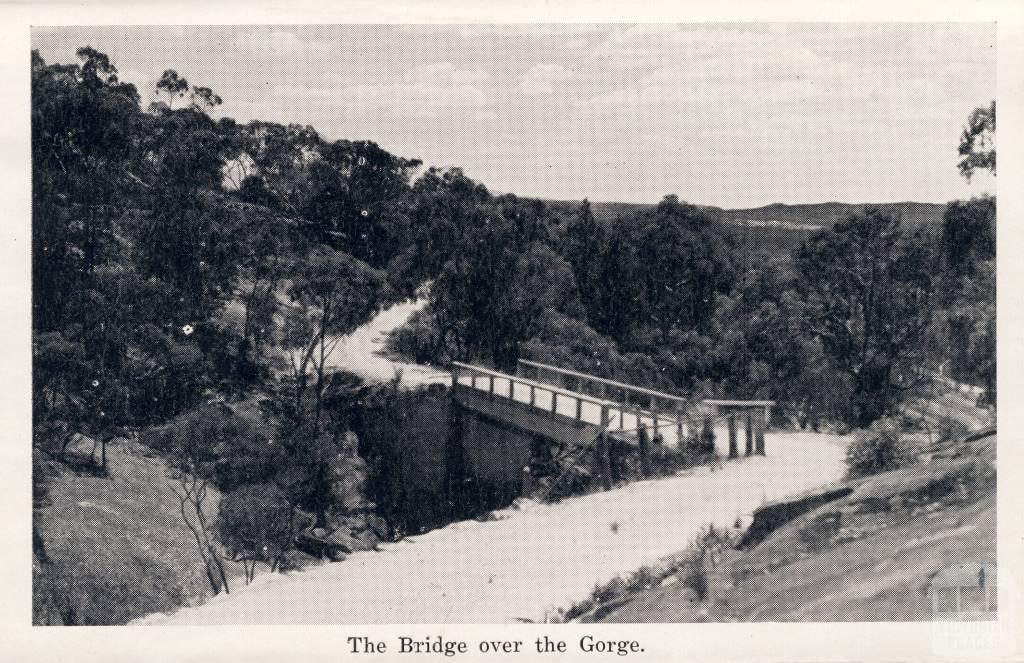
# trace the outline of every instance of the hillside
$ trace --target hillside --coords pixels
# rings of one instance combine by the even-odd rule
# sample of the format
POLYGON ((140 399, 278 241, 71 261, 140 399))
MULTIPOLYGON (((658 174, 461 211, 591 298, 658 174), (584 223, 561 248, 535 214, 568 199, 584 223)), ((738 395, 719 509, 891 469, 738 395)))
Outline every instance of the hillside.
MULTIPOLYGON (((61 622, 80 625, 121 624, 146 613, 202 602, 210 595, 210 586, 195 559, 195 544, 179 513, 179 502, 170 486, 166 462, 146 446, 123 438, 108 445, 108 476, 49 462, 49 503, 38 512, 39 526, 48 562, 37 569, 35 588, 53 606, 49 615, 36 611, 35 623, 61 622)), ((210 513, 215 513, 219 495, 212 489, 210 496, 210 513)), ((70 448, 69 453, 88 454, 89 448, 83 438, 82 449, 70 448)), ((234 580, 240 571, 228 561, 228 571, 234 580)))
MULTIPOLYGON (((728 550, 708 573, 708 597, 698 601, 691 590, 668 575, 657 587, 637 591, 604 607, 596 621, 617 622, 812 621, 931 620, 932 614, 931 583, 936 576, 949 568, 994 568, 996 557, 996 434, 988 433, 929 443, 925 436, 917 436, 918 462, 904 468, 830 486, 833 495, 847 493, 788 522, 742 550, 728 550)), ((760 516, 778 508, 800 509, 800 499, 761 508, 760 516)))

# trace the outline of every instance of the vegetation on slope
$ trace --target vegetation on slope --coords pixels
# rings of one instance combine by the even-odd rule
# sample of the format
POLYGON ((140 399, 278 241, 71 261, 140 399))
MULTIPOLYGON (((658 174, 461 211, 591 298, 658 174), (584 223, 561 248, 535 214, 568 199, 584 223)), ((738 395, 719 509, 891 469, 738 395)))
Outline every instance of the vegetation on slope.
POLYGON ((929 444, 925 435, 910 436, 916 462, 864 478, 856 478, 829 488, 832 493, 848 493, 791 520, 759 542, 743 550, 727 549, 715 564, 706 564, 707 595, 696 594, 686 583, 664 581, 620 595, 614 605, 595 618, 610 622, 767 621, 835 621, 930 620, 933 614, 930 588, 933 578, 951 567, 970 563, 994 568, 996 559, 995 470, 995 435, 950 437, 929 444))

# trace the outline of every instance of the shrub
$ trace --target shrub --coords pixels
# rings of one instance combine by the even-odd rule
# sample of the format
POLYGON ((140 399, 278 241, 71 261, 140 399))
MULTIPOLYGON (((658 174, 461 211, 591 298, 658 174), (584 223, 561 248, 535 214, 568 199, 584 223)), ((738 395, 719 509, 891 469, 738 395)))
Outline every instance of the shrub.
POLYGON ((878 421, 868 429, 860 432, 847 448, 846 459, 849 475, 853 477, 864 476, 900 468, 913 460, 912 454, 903 440, 902 428, 894 421, 887 419, 878 421))
POLYGON ((799 537, 808 552, 814 553, 825 549, 841 529, 841 514, 837 512, 828 512, 815 517, 804 523, 799 532, 799 537))
POLYGON ((940 421, 938 427, 938 436, 940 440, 955 440, 964 437, 970 432, 970 428, 961 421, 953 417, 945 416, 940 421))
POLYGON ((242 559, 247 582, 254 576, 254 565, 257 560, 266 563, 272 570, 276 570, 294 544, 294 537, 301 525, 295 511, 280 488, 273 484, 247 485, 225 495, 221 503, 217 526, 217 535, 219 540, 242 559))
POLYGON ((709 587, 708 574, 705 565, 702 560, 695 559, 686 565, 680 576, 680 581, 684 586, 692 591, 697 601, 703 601, 707 596, 709 587))
POLYGON ((423 309, 414 313, 404 325, 390 332, 385 340, 385 347, 387 352, 397 356, 420 364, 443 363, 450 359, 444 351, 444 346, 441 342, 440 333, 432 316, 423 309))

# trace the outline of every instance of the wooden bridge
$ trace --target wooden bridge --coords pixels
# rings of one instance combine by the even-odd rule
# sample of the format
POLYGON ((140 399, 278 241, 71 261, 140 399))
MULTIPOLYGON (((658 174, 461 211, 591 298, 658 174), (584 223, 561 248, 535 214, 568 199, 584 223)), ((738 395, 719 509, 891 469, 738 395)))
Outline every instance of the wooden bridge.
POLYGON ((594 449, 604 483, 611 486, 611 446, 614 441, 637 446, 645 474, 649 472, 651 445, 678 446, 694 433, 713 429, 717 421, 728 421, 730 459, 739 456, 737 436, 738 423, 746 422, 746 455, 765 454, 764 433, 774 401, 704 400, 698 401, 546 364, 520 359, 516 375, 458 362, 452 364, 452 396, 457 403, 482 418, 560 443, 594 449))

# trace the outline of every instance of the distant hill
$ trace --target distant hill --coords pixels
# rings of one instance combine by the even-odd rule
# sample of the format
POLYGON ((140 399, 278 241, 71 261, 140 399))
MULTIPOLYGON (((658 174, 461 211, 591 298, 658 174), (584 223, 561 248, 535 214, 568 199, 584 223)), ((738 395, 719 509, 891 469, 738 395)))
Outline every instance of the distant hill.
POLYGON ((911 227, 936 227, 941 224, 945 205, 930 203, 904 202, 875 204, 868 203, 854 204, 834 202, 793 205, 777 203, 753 209, 719 210, 720 219, 755 226, 787 226, 796 229, 828 228, 854 214, 862 212, 871 207, 878 207, 882 212, 899 216, 905 225, 911 227))
MULTIPOLYGON (((719 207, 696 205, 712 219, 722 234, 747 250, 788 253, 798 247, 816 232, 845 220, 851 215, 875 206, 885 212, 899 215, 906 227, 923 230, 933 235, 940 231, 945 204, 905 202, 879 204, 826 202, 827 203, 790 205, 778 203, 752 209, 724 209, 719 207)), ((610 202, 591 202, 591 210, 597 220, 611 223, 620 218, 626 219, 641 211, 653 208, 653 204, 610 202)), ((579 208, 580 201, 548 201, 547 205, 567 213, 579 208)))
MULTIPOLYGON (((946 205, 933 203, 904 202, 875 204, 869 203, 856 203, 825 202, 825 203, 791 205, 775 203, 761 207, 748 209, 725 209, 713 206, 698 206, 715 219, 725 223, 755 227, 778 227, 796 230, 815 230, 828 227, 870 207, 876 207, 885 212, 899 215, 908 227, 939 227, 946 205)), ((619 216, 624 217, 641 210, 652 208, 652 204, 609 202, 591 202, 591 208, 596 219, 612 221, 619 216)), ((550 201, 552 205, 558 207, 576 205, 580 203, 565 201, 550 201)))

